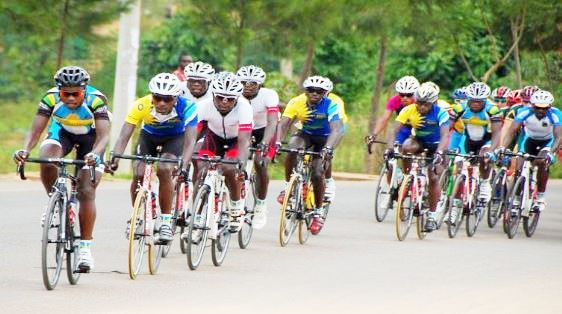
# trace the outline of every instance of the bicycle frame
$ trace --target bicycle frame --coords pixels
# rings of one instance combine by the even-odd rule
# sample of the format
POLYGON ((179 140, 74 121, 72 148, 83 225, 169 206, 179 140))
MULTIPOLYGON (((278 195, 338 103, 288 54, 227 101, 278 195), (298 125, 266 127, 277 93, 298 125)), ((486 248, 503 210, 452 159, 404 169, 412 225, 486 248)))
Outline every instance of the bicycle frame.
POLYGON ((463 206, 466 208, 472 208, 474 199, 474 195, 476 188, 479 184, 479 168, 471 163, 471 161, 464 157, 461 164, 461 169, 460 174, 466 178, 463 185, 463 206))
POLYGON ((524 188, 522 200, 521 208, 523 212, 528 214, 531 209, 532 204, 533 200, 537 198, 537 190, 536 186, 537 178, 537 166, 532 165, 532 163, 528 155, 518 155, 521 157, 525 158, 521 171, 521 175, 524 179, 524 188), (533 191, 531 196, 530 193, 531 189, 533 191))
POLYGON ((222 199, 220 196, 227 191, 226 185, 224 181, 224 176, 219 173, 218 164, 211 162, 208 167, 203 184, 210 186, 210 192, 207 201, 207 212, 213 215, 206 214, 205 227, 209 227, 209 238, 216 239, 218 232, 218 224, 221 213, 218 211, 222 208, 221 203, 222 199))

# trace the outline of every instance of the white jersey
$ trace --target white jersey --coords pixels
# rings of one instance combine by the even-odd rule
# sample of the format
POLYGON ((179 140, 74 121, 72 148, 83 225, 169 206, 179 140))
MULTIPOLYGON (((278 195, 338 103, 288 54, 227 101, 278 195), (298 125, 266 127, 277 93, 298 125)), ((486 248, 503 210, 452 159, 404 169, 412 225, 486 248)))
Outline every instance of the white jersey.
POLYGON ((520 110, 516 116, 515 121, 523 124, 526 137, 538 140, 547 140, 553 138, 554 134, 554 128, 558 126, 562 125, 562 112, 558 109, 553 107, 548 110, 545 116, 541 119, 537 118, 532 108, 527 107, 520 110))
POLYGON ((244 97, 239 97, 235 106, 229 113, 223 116, 216 108, 211 97, 197 104, 197 112, 199 121, 207 121, 207 125, 209 130, 218 136, 224 139, 230 139, 238 137, 238 131, 252 131, 253 122, 252 124, 253 118, 252 108, 249 102, 244 97))
POLYGON ((271 89, 262 87, 258 92, 258 94, 253 98, 250 101, 253 111, 254 129, 258 129, 263 128, 267 126, 267 114, 271 112, 279 112, 279 97, 276 91, 271 89))
POLYGON ((199 97, 196 97, 192 95, 188 88, 186 84, 182 84, 182 87, 180 95, 181 96, 197 104, 198 104, 204 100, 208 99, 212 99, 212 93, 210 88, 208 88, 205 94, 199 97))

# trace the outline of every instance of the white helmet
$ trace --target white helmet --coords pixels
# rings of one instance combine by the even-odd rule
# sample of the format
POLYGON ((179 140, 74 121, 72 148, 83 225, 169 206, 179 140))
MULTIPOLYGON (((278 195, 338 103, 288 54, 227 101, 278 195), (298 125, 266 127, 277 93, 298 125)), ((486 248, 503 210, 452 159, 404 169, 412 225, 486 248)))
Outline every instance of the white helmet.
POLYGON ((411 76, 404 76, 397 81, 395 88, 396 92, 404 94, 409 94, 413 93, 419 88, 420 84, 418 80, 415 77, 411 76))
POLYGON ((306 79, 303 83, 303 88, 315 87, 323 89, 326 91, 330 91, 333 87, 333 83, 328 78, 320 76, 311 76, 306 79))
POLYGON ((434 103, 438 100, 439 92, 438 87, 436 87, 436 84, 429 82, 421 84, 416 90, 415 93, 415 97, 417 101, 424 102, 434 103))
POLYGON ((491 91, 489 86, 486 84, 482 82, 474 82, 472 83, 466 87, 466 91, 467 97, 470 100, 474 99, 475 100, 483 100, 487 99, 490 95, 491 91))
POLYGON ((188 64, 185 68, 184 71, 186 78, 196 78, 203 79, 207 81, 212 80, 215 73, 214 68, 210 64, 199 61, 197 62, 188 64))
POLYGON ((181 91, 181 86, 180 88, 181 83, 177 76, 173 74, 169 73, 159 73, 150 80, 149 85, 149 89, 151 93, 167 96, 178 96, 181 91))
POLYGON ((530 99, 530 103, 534 105, 544 105, 540 107, 549 107, 554 102, 554 98, 552 94, 550 92, 543 90, 540 90, 536 91, 532 94, 530 99))
POLYGON ((433 87, 437 90, 438 93, 440 93, 440 87, 435 83, 431 81, 427 81, 429 82, 425 82, 420 85, 429 85, 433 87))
POLYGON ((263 69, 257 66, 251 65, 247 66, 244 66, 239 69, 236 74, 240 81, 248 81, 255 82, 259 84, 263 84, 266 78, 266 74, 263 70, 263 69))
POLYGON ((243 86, 234 73, 230 72, 219 72, 211 82, 211 86, 213 93, 230 96, 230 95, 235 96, 240 96, 243 90, 243 86))
POLYGON ((329 94, 333 89, 334 86, 332 81, 328 78, 326 78, 328 81, 327 87, 329 88, 328 91, 329 94))

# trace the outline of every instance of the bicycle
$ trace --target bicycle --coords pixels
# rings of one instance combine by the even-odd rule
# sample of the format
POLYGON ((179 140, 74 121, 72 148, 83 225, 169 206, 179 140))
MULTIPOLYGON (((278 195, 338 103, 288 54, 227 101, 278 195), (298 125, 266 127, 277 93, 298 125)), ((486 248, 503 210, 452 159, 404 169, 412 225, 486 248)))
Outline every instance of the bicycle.
MULTIPOLYGON (((397 201, 397 192, 404 176, 397 164, 397 159, 392 158, 390 159, 385 159, 381 169, 380 174, 377 180, 376 187, 374 206, 375 217, 378 222, 383 222, 387 215, 389 210, 393 208, 394 202, 397 201), (387 179, 390 175, 390 180, 387 179)), ((386 142, 380 141, 373 141, 373 143, 386 144, 386 142)), ((396 144, 394 148, 395 153, 398 153, 398 147, 396 144)))
MULTIPOLYGON (((76 216, 76 208, 78 208, 77 190, 78 168, 86 165, 85 161, 60 158, 27 158, 26 162, 49 164, 54 164, 59 168, 58 176, 51 190, 48 205, 46 209, 43 224, 41 258, 41 263, 43 283, 47 290, 53 290, 57 285, 62 269, 64 254, 66 255, 66 267, 67 279, 72 286, 77 284, 81 273, 86 273, 90 271, 80 269, 77 264, 79 259, 79 244, 80 236, 77 231, 76 216), (75 165, 74 175, 68 174, 67 166, 75 165), (69 180, 71 187, 69 192, 67 186, 69 180)), ((22 180, 26 180, 24 164, 18 164, 17 172, 22 180)), ((89 167, 91 181, 95 183, 95 167, 89 167)))
POLYGON ((453 152, 448 152, 447 155, 463 158, 460 171, 456 176, 449 202, 447 219, 448 229, 448 235, 451 239, 455 237, 465 216, 466 216, 466 233, 468 237, 472 237, 475 233, 482 218, 483 218, 486 204, 483 200, 478 199, 480 184, 478 161, 484 158, 477 155, 471 154, 464 154, 453 152))
MULTIPOLYGON (((179 226, 179 234, 182 235, 187 225, 187 222, 190 215, 189 206, 192 200, 192 190, 193 190, 190 173, 186 174, 184 174, 183 180, 176 179, 174 186, 173 199, 171 203, 175 205, 172 209, 172 215, 171 224, 172 234, 176 234, 177 229, 179 226)), ((162 257, 166 258, 171 248, 172 241, 169 241, 164 247, 162 251, 162 257)), ((180 250, 185 255, 186 249, 183 241, 179 241, 180 245, 180 250)), ((190 166, 190 172, 193 170, 190 166)))
POLYGON ((455 166, 454 159, 448 157, 447 163, 442 174, 439 179, 440 195, 436 211, 436 219, 437 229, 440 229, 448 213, 448 203, 450 198, 452 194, 453 189, 455 180, 454 171, 455 173, 455 166))
POLYGON ((130 279, 135 280, 140 271, 144 255, 147 254, 148 258, 148 269, 150 274, 153 275, 157 273, 163 253, 164 247, 167 243, 163 243, 158 240, 158 235, 159 231, 157 222, 159 214, 157 203, 156 195, 153 191, 154 184, 153 179, 154 170, 153 168, 155 163, 169 163, 176 164, 180 170, 183 163, 181 159, 172 159, 159 157, 118 154, 111 152, 110 157, 111 163, 115 159, 126 159, 140 161, 145 164, 144 174, 142 182, 137 182, 137 192, 134 203, 132 212, 128 222, 127 235, 129 243, 128 254, 128 271, 130 279))
POLYGON ((524 153, 515 153, 503 152, 504 155, 515 157, 520 157, 524 159, 523 165, 519 174, 514 176, 517 178, 512 188, 508 199, 508 203, 504 212, 504 221, 506 233, 509 239, 513 239, 517 233, 518 227, 522 218, 523 227, 526 236, 531 238, 536 230, 540 217, 540 210, 533 206, 537 198, 537 166, 533 165, 531 161, 546 158, 524 153))
POLYGON ((416 225, 417 237, 421 240, 426 237, 425 224, 429 210, 428 206, 426 202, 428 194, 427 188, 428 182, 428 167, 427 162, 431 162, 434 158, 425 157, 426 151, 420 156, 395 154, 395 158, 412 160, 410 170, 403 180, 398 193, 398 203, 396 212, 395 229, 398 240, 402 242, 406 238, 412 223, 413 217, 416 216, 416 225))
POLYGON ((492 196, 488 206, 487 219, 487 223, 490 228, 494 228, 496 224, 502 217, 505 210, 507 193, 507 180, 508 176, 507 173, 509 165, 510 160, 506 157, 507 158, 498 158, 496 164, 496 168, 493 174, 492 178, 492 196))
POLYGON ((241 197, 246 199, 245 206, 245 210, 244 223, 242 227, 238 233, 238 244, 241 249, 247 248, 251 240, 253 232, 252 223, 254 215, 254 209, 256 197, 257 194, 255 185, 256 181, 256 172, 254 168, 254 156, 256 152, 260 152, 257 148, 249 147, 250 153, 247 161, 245 167, 245 171, 244 190, 247 194, 247 191, 251 191, 252 199, 252 203, 250 207, 249 202, 248 195, 244 195, 241 197))
MULTIPOLYGON (((317 152, 305 150, 304 148, 297 149, 289 148, 280 148, 278 152, 297 153, 297 162, 286 188, 280 215, 279 241, 281 246, 285 247, 296 230, 298 229, 298 238, 300 244, 305 244, 310 236, 310 227, 314 212, 315 202, 311 177, 311 163, 314 156, 322 156, 317 152)), ((330 203, 324 198, 322 218, 325 222, 329 209, 330 203)))
POLYGON ((181 241, 186 241, 187 261, 188 267, 192 270, 196 270, 201 262, 208 238, 212 240, 212 261, 215 266, 220 266, 225 259, 229 244, 231 235, 230 222, 228 210, 228 205, 230 201, 229 193, 223 176, 219 168, 219 164, 227 164, 238 165, 238 160, 223 159, 219 156, 210 157, 206 156, 195 156, 191 159, 207 162, 208 164, 207 170, 202 173, 202 180, 195 198, 186 238, 181 241))

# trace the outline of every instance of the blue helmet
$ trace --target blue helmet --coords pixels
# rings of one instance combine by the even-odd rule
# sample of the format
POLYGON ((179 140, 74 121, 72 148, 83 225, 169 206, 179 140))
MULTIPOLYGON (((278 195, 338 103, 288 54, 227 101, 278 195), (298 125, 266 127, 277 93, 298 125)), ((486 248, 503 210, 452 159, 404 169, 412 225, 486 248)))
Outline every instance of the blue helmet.
POLYGON ((466 91, 464 87, 460 88, 455 89, 451 95, 452 98, 454 99, 458 99, 462 100, 467 99, 467 96, 466 91))

